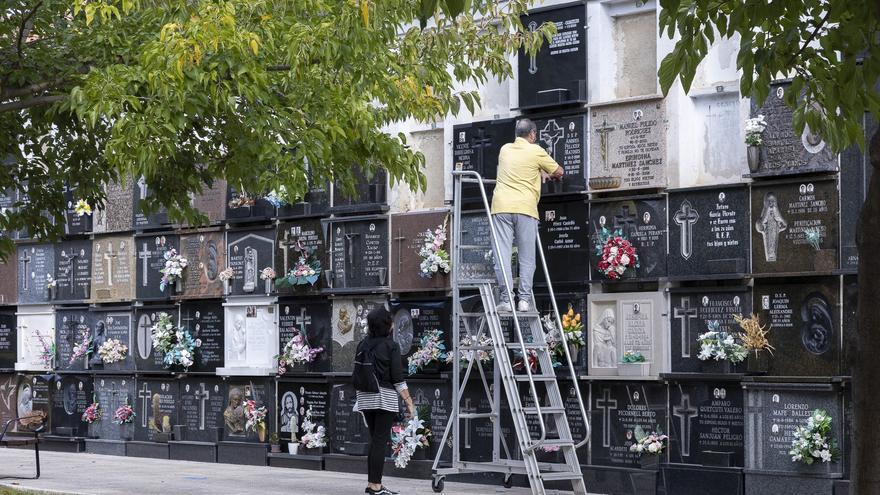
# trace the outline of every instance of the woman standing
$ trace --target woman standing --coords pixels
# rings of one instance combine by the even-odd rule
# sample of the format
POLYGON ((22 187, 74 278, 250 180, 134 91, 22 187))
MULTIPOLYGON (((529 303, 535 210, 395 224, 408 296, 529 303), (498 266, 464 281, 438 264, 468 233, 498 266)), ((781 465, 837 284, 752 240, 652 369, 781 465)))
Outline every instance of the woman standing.
POLYGON ((368 351, 372 353, 375 372, 379 385, 379 392, 366 392, 358 391, 354 410, 362 413, 370 434, 370 444, 368 458, 368 486, 364 492, 371 495, 396 495, 396 493, 384 487, 382 481, 386 447, 390 441, 391 429, 399 410, 397 394, 401 395, 407 406, 410 417, 414 417, 415 412, 413 403, 404 380, 401 353, 399 346, 392 338, 392 315, 383 306, 372 311, 367 315, 368 337, 362 340, 358 346, 357 353, 368 351))

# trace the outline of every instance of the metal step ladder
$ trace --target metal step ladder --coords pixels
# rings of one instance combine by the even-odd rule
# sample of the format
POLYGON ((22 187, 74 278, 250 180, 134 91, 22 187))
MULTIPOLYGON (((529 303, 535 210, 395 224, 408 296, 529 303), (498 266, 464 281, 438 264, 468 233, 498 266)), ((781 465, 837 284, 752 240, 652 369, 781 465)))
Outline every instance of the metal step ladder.
MULTIPOLYGON (((515 307, 509 312, 499 313, 496 303, 496 279, 491 269, 485 269, 492 254, 498 252, 497 238, 484 185, 495 181, 484 179, 475 171, 464 171, 457 165, 454 175, 455 196, 452 245, 453 345, 453 402, 452 413, 433 465, 434 475, 432 487, 438 493, 443 490, 443 480, 446 475, 473 473, 502 473, 506 486, 510 486, 512 474, 527 476, 533 495, 546 494, 545 481, 570 481, 575 495, 587 495, 576 450, 588 442, 590 435, 589 421, 577 382, 577 376, 570 356, 539 236, 536 242, 552 305, 551 321, 559 337, 565 356, 564 365, 573 382, 578 408, 586 428, 584 439, 573 439, 568 422, 566 405, 559 388, 545 332, 545 322, 538 311, 517 312, 515 307), (461 421, 490 420, 493 430, 492 455, 489 461, 462 461, 461 421), (469 239, 465 243, 461 196, 462 182, 476 184, 482 196, 483 210, 468 213, 468 229, 478 222, 489 232, 476 241, 469 239), (472 373, 476 368, 490 411, 476 412, 461 404, 472 373), (512 455, 502 432, 502 388, 517 439, 516 451, 521 458, 512 455), (538 462, 538 452, 542 449, 560 452, 565 462, 538 462), (476 357, 479 351, 494 353, 494 364, 490 370, 476 357), (442 460, 448 444, 451 449, 451 462, 442 460), (469 336, 468 346, 460 344, 463 336, 469 336), (491 346, 480 340, 485 336, 491 338, 491 346), (535 439, 531 433, 536 426, 540 434, 535 439), (471 260, 484 260, 482 269, 471 260), (458 365, 460 357, 467 362, 466 366, 458 365), (465 308, 465 301, 479 305, 465 308), (526 388, 524 406, 521 386, 526 388), (521 363, 521 371, 514 370, 521 363)), ((507 292, 509 302, 514 300, 511 286, 498 288, 507 292)), ((505 280, 512 280, 502 266, 505 280)))

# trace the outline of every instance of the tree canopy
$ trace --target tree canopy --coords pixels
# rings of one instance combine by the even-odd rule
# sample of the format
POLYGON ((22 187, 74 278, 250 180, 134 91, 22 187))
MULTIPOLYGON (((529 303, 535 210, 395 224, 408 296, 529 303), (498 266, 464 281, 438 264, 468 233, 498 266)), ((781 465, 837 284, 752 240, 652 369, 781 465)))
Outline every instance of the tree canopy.
MULTIPOLYGON (((389 123, 411 119, 430 122, 479 104, 477 91, 457 90, 465 83, 483 84, 491 77, 511 77, 510 55, 524 46, 533 51, 554 29, 550 23, 533 33, 523 28, 518 16, 527 11, 527 1, 407 0, 12 0, 0 15, 0 148, 9 167, 0 177, 0 189, 27 189, 31 202, 0 214, 0 230, 10 231, 28 227, 45 237, 55 233, 50 221, 61 221, 64 204, 61 193, 63 184, 76 184, 78 196, 100 206, 104 199, 102 184, 143 176, 155 195, 148 207, 172 206, 172 218, 193 223, 199 219, 188 198, 219 177, 256 194, 283 185, 291 196, 303 195, 310 181, 336 180, 351 188, 356 165, 369 174, 384 167, 392 178, 422 188, 424 156, 408 147, 404 136, 382 132, 389 123)), ((6 238, 0 252, 12 247, 6 238)))

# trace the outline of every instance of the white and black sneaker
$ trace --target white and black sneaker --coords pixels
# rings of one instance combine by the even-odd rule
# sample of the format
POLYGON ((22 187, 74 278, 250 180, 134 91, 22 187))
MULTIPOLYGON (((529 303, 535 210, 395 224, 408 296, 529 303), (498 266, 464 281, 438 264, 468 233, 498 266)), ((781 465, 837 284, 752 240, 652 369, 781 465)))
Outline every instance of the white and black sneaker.
POLYGON ((383 486, 380 490, 373 490, 369 488, 368 487, 364 492, 370 495, 399 495, 399 492, 395 492, 390 490, 383 486))

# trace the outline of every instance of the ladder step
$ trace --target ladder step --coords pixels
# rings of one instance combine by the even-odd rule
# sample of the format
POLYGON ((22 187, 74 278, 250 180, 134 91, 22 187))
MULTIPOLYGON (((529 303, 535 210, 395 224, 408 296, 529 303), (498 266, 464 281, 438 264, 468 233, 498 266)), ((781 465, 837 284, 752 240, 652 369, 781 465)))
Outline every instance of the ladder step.
MULTIPOLYGON (((561 407, 541 406, 541 414, 561 414, 566 412, 565 407, 561 407)), ((526 414, 530 414, 534 415, 538 414, 537 408, 533 407, 524 407, 522 411, 526 414)))
POLYGON ((461 419, 489 419, 497 417, 497 414, 489 412, 491 413, 459 413, 458 416, 461 419))
POLYGON ((518 343, 505 343, 506 347, 510 349, 520 349, 524 347, 527 349, 546 349, 548 345, 539 343, 521 343, 523 344, 518 343))
POLYGON ((572 439, 568 438, 559 438, 551 439, 553 438, 544 440, 539 448, 546 447, 573 447, 574 444, 572 439))
MULTIPOLYGON (((540 318, 540 314, 536 311, 529 311, 527 312, 517 311, 515 315, 519 318, 540 318)), ((497 312, 498 316, 502 318, 513 318, 513 312, 497 312)))
POLYGON ((460 244, 456 247, 461 250, 492 250, 491 246, 484 245, 478 244, 460 244))
MULTIPOLYGON (((531 377, 534 381, 551 382, 556 380, 556 375, 546 375, 532 374, 531 377)), ((514 375, 514 379, 517 381, 525 382, 529 381, 530 376, 526 375, 514 375)))
POLYGON ((581 479, 583 475, 581 472, 560 471, 558 472, 543 472, 540 474, 541 478, 545 481, 557 481, 570 480, 581 479))

